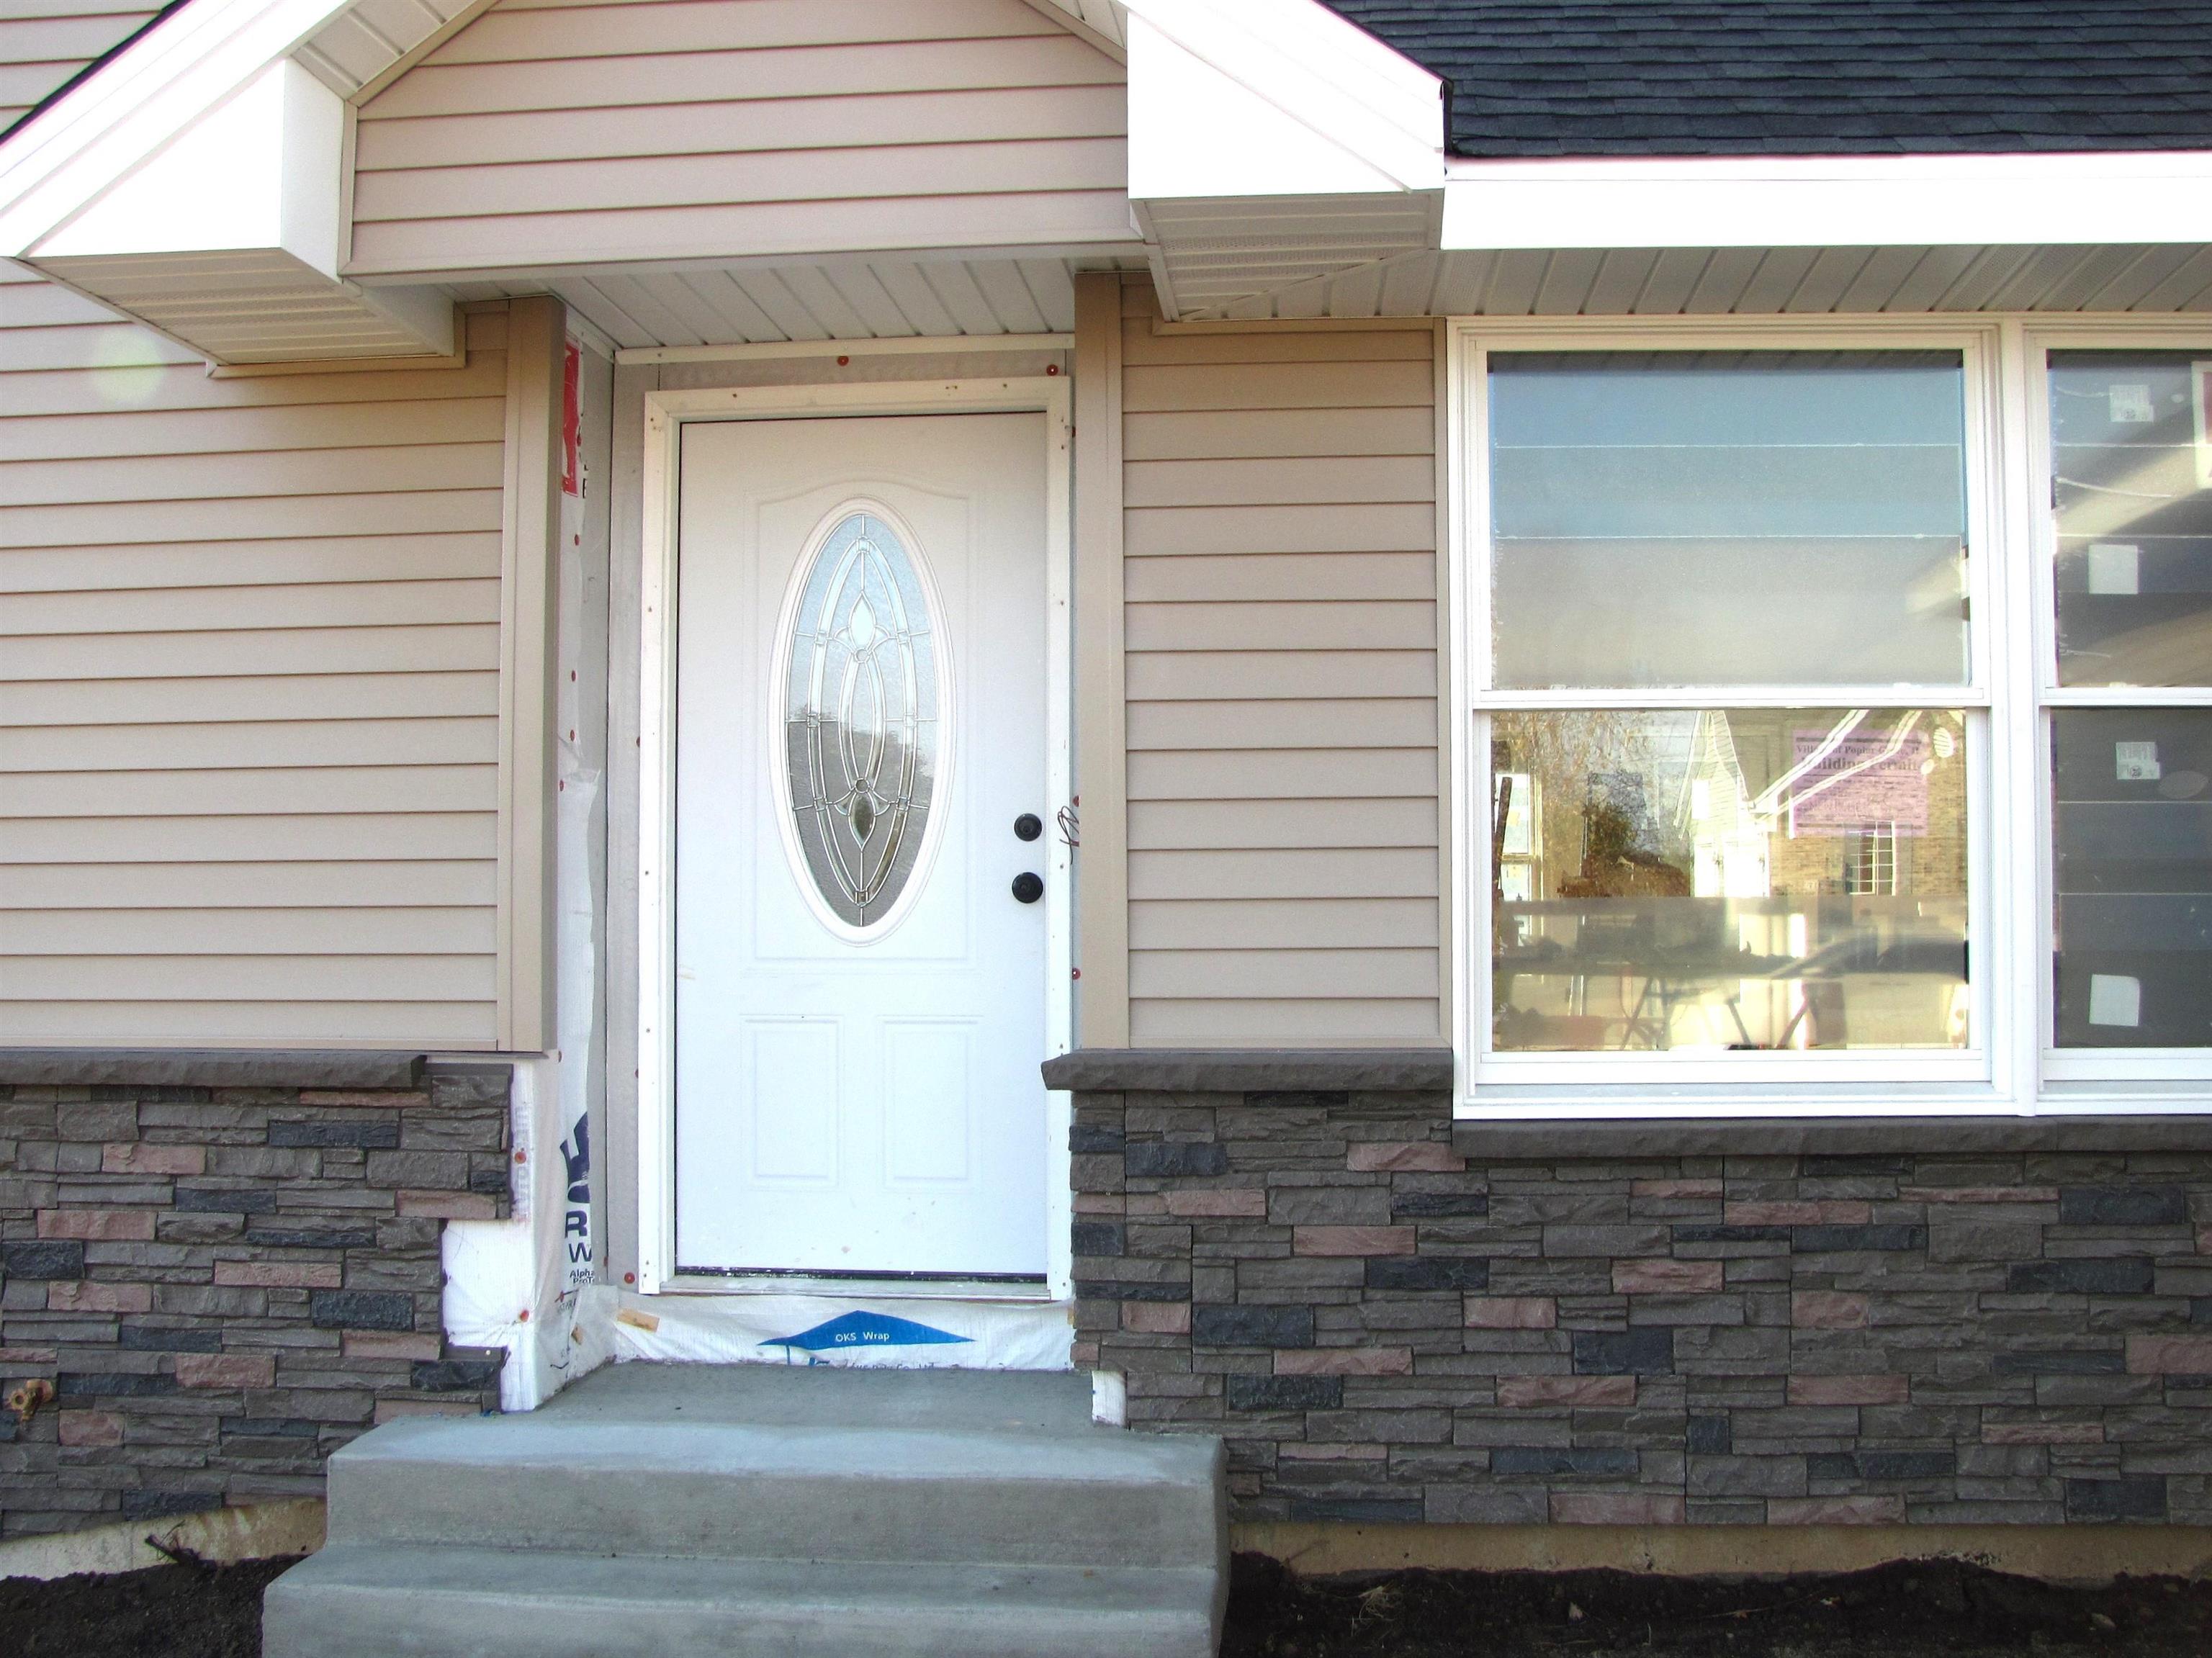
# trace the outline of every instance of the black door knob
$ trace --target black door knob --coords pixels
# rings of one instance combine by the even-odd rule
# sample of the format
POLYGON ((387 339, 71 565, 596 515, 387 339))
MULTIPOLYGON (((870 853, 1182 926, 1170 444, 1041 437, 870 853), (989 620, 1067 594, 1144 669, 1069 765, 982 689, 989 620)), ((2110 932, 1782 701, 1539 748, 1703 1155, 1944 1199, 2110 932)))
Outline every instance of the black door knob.
POLYGON ((1012 895, 1018 901, 1024 904, 1035 903, 1043 895, 1044 884, 1041 877, 1036 873, 1025 872, 1014 877, 1011 888, 1012 895))
POLYGON ((1013 824, 1013 831, 1018 839, 1025 842, 1036 841, 1042 835, 1043 827, 1040 818, 1036 814, 1025 813, 1017 817, 1013 824))

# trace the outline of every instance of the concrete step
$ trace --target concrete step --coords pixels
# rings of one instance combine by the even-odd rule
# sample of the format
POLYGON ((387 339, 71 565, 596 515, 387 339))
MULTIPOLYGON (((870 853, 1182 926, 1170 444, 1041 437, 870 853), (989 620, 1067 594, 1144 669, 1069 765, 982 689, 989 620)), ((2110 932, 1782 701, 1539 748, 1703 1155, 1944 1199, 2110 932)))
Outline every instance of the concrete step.
POLYGON ((263 1650, 267 1658, 611 1658, 647 1654, 656 1658, 873 1658, 877 1655, 942 1655, 975 1658, 1212 1658, 1218 1634, 1223 1579, 1212 1567, 1166 1570, 625 1557, 463 1547, 335 1544, 286 1574, 265 1591, 263 1650))
POLYGON ((1211 1437, 1140 1436, 1091 1424, 1085 1377, 993 1373, 624 1364, 583 1379, 535 1413, 495 1418, 407 1419, 380 1428, 338 1452, 329 1463, 330 1538, 333 1544, 459 1545, 622 1555, 1145 1569, 1216 1564, 1224 1550, 1222 1446, 1211 1437))

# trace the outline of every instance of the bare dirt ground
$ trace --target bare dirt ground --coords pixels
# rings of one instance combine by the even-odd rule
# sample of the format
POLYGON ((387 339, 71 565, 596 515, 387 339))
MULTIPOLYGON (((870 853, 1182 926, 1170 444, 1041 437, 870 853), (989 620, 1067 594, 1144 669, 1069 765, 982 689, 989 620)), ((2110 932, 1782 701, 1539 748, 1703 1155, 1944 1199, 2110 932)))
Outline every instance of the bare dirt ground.
MULTIPOLYGON (((2212 1652, 2212 1583, 2133 1577, 2094 1589, 2055 1586, 1952 1562, 1898 1564, 1854 1575, 1747 1581, 1668 1578, 1602 1571, 1559 1574, 1419 1572, 1303 1580, 1263 1556, 1237 1556, 1223 1658, 2052 1658, 2124 1654, 2129 1658, 2200 1658, 2212 1652)), ((279 1559, 219 1568, 185 1563, 114 1576, 0 1581, 0 1658, 258 1658, 261 1589, 291 1562, 279 1559)))

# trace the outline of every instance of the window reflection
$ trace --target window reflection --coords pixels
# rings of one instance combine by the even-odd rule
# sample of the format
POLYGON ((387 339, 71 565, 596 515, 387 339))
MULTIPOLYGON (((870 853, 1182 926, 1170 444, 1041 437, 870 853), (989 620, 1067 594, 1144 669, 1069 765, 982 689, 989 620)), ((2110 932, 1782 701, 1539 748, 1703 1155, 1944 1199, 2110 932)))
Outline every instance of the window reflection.
POLYGON ((2212 428, 2208 428, 2208 403, 2212 403, 2212 362, 2186 353, 2053 353, 2050 370, 2060 683, 2069 685, 2184 686, 2212 683, 2212 428))
POLYGON ((1966 731, 1957 709, 1503 711, 1492 715, 1493 1047, 1504 1052, 1960 1048, 1968 1045, 1966 731))
POLYGON ((1966 510, 1963 369, 1957 352, 1498 353, 1489 374, 1494 682, 1499 687, 1957 683, 1967 674, 1963 566, 1966 510))
POLYGON ((2083 708, 2057 710, 2053 716, 2057 1041, 2064 1048, 2212 1047, 2212 708, 2083 708))

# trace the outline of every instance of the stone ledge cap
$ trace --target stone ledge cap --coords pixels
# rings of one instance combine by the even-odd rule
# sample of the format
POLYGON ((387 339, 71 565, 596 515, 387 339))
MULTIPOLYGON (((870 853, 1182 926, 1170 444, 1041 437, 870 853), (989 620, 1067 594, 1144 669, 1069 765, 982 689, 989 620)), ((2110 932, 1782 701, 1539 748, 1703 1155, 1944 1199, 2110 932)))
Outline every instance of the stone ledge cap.
POLYGON ((1496 1158, 1533 1159, 2039 1151, 2199 1151, 2212 1150, 2212 1114, 2190 1114, 1730 1119, 1727 1118, 1486 1121, 1461 1119, 1453 1124, 1453 1149, 1467 1156, 1496 1158))
POLYGON ((1041 1067, 1048 1088, 1085 1092, 1207 1092, 1380 1091, 1446 1092, 1452 1087, 1455 1065, 1451 1050, 1441 1048, 1357 1049, 1256 1049, 1081 1048, 1048 1060, 1041 1067))
POLYGON ((108 1086, 251 1087, 416 1090, 422 1086, 427 1059, 422 1054, 346 1050, 228 1050, 0 1048, 0 1084, 68 1087, 108 1086))

